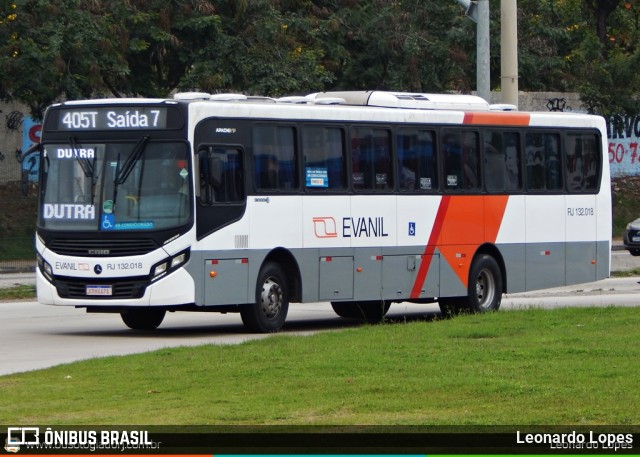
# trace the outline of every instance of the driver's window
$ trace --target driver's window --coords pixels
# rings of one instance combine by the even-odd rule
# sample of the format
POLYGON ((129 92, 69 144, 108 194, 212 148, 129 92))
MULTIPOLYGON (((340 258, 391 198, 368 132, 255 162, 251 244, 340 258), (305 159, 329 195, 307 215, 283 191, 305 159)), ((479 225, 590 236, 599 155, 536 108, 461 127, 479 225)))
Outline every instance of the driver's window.
POLYGON ((207 205, 211 205, 219 203, 235 203, 244 201, 243 175, 242 168, 241 151, 236 149, 212 146, 207 146, 200 149, 198 153, 199 157, 200 187, 200 203, 207 205))

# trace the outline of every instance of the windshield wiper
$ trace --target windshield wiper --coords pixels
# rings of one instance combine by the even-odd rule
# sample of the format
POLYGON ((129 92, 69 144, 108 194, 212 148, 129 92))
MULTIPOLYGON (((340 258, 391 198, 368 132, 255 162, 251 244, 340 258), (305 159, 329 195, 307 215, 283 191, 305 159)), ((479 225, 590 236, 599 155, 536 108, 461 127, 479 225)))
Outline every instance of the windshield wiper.
POLYGON ((91 187, 91 204, 95 203, 94 202, 95 196, 95 187, 96 183, 95 170, 95 165, 96 157, 94 156, 92 161, 84 157, 81 157, 78 151, 78 145, 75 137, 69 137, 69 143, 73 150, 74 157, 80 166, 85 176, 90 179, 91 187))
POLYGON ((119 185, 125 182, 132 171, 135 165, 142 155, 145 149, 146 144, 149 139, 149 136, 143 136, 138 141, 121 169, 120 164, 120 155, 118 152, 118 157, 116 165, 113 194, 112 198, 113 206, 113 211, 115 214, 117 195, 119 185))
POLYGON ((77 162, 78 162, 86 177, 93 178, 94 172, 94 168, 93 163, 88 160, 87 158, 81 157, 77 150, 77 140, 73 137, 69 137, 69 143, 73 150, 74 156, 77 162))
MULTIPOLYGON (((133 150, 123 165, 121 169, 117 170, 115 180, 114 178, 114 183, 116 186, 121 184, 126 181, 129 175, 133 169, 135 165, 142 155, 145 149, 146 144, 149 139, 149 136, 143 136, 136 144, 133 150)), ((119 159, 118 164, 119 166, 119 159)))

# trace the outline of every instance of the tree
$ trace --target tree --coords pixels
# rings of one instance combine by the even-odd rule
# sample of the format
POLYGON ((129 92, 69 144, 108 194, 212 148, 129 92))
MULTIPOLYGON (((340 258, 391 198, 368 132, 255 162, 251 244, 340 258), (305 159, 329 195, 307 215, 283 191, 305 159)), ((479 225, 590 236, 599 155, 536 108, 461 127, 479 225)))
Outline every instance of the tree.
POLYGON ((34 116, 42 115, 44 108, 55 100, 85 98, 108 94, 116 96, 165 96, 175 87, 187 70, 185 54, 202 40, 215 34, 217 19, 209 2, 204 0, 178 1, 143 0, 134 2, 113 0, 63 0, 59 1, 37 0, 16 1, 16 19, 3 32, 0 77, 3 97, 18 99, 29 105, 34 116))
POLYGON ((127 73, 127 68, 109 35, 112 25, 98 1, 63 0, 62 4, 35 0, 16 2, 16 20, 12 22, 7 32, 11 39, 2 41, 3 48, 1 65, 2 95, 20 100, 29 105, 35 117, 41 115, 45 107, 63 94, 70 99, 90 96, 104 88, 103 77, 127 73))
POLYGON ((640 59, 640 48, 637 5, 627 2, 624 8, 618 0, 584 0, 586 14, 584 18, 586 26, 582 41, 574 50, 575 71, 582 76, 578 84, 578 89, 584 102, 590 111, 607 116, 613 114, 637 114, 640 110, 637 87, 640 87, 640 75, 637 70, 640 59))
POLYGON ((218 2, 217 8, 221 16, 221 30, 217 37, 197 48, 192 55, 189 70, 178 86, 182 88, 196 88, 211 92, 231 90, 253 94, 274 96, 322 89, 331 83, 333 76, 322 64, 325 57, 323 37, 324 22, 323 11, 315 9, 311 2, 299 1, 284 2, 264 0, 241 2, 230 0, 218 2))
POLYGON ((603 57, 606 57, 606 53, 608 42, 608 20, 612 13, 617 9, 621 2, 620 0, 584 0, 587 7, 593 15, 596 23, 596 34, 601 44, 601 49, 603 53, 603 57))
MULTIPOLYGON (((455 1, 410 0, 5 0, 0 5, 0 98, 25 101, 37 117, 52 101, 108 95, 166 97, 174 90, 232 91, 258 95, 282 95, 334 89, 374 89, 431 92, 475 90, 476 74, 476 28, 455 1)), ((640 79, 635 70, 640 59, 639 32, 640 0, 519 0, 519 42, 520 86, 521 90, 578 90, 592 112, 638 112, 636 88, 640 86, 640 79)), ((500 83, 500 0, 491 0, 491 87, 498 90, 500 83)))

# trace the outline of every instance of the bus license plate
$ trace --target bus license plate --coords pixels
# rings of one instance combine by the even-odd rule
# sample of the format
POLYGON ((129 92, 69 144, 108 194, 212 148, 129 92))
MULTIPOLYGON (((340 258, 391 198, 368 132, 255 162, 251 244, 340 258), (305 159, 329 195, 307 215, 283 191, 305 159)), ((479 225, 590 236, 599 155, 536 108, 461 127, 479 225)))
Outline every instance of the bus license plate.
POLYGON ((112 285, 86 285, 86 296, 112 296, 112 285))

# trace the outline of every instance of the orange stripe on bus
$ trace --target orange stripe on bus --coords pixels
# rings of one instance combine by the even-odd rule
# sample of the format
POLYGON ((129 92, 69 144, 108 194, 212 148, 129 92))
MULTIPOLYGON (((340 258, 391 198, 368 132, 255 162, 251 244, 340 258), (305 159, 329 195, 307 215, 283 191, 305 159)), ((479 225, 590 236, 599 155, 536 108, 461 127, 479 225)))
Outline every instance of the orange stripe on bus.
POLYGON ((452 200, 441 230, 441 241, 438 247, 441 254, 456 274, 464 286, 468 287, 469 271, 473 256, 480 245, 487 243, 495 243, 501 225, 508 200, 508 196, 457 196, 452 200))
POLYGON ((530 124, 530 113, 510 112, 469 112, 465 114, 463 124, 486 125, 512 125, 525 126, 530 124))
POLYGON ((485 243, 495 244, 509 197, 504 195, 498 196, 443 196, 434 223, 411 294, 411 298, 419 298, 419 294, 425 281, 435 248, 437 247, 441 255, 458 277, 464 286, 468 288, 469 271, 473 257, 479 246, 485 243))
POLYGON ((422 260, 420 264, 415 282, 410 295, 411 298, 419 298, 421 289, 426 279, 428 269, 431 263, 432 256, 439 238, 443 222, 445 218, 451 197, 452 196, 443 196, 440 203, 429 239, 424 251, 422 260))

